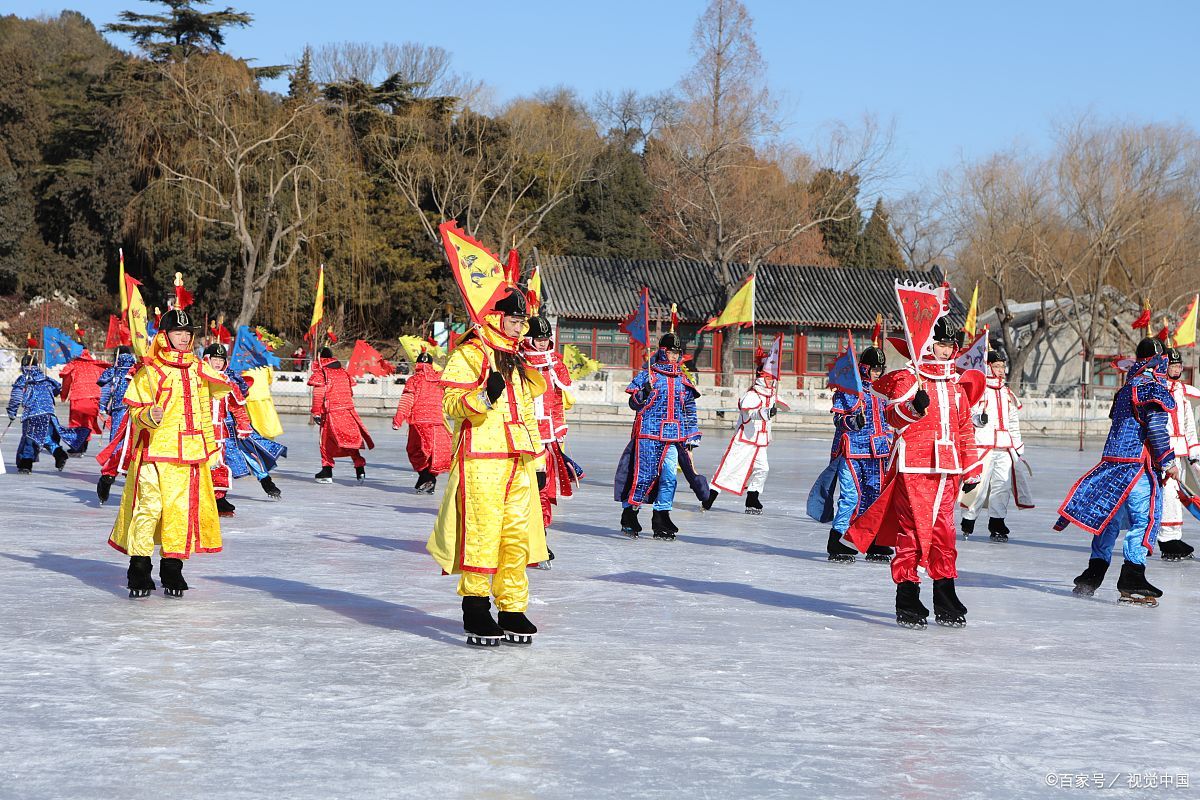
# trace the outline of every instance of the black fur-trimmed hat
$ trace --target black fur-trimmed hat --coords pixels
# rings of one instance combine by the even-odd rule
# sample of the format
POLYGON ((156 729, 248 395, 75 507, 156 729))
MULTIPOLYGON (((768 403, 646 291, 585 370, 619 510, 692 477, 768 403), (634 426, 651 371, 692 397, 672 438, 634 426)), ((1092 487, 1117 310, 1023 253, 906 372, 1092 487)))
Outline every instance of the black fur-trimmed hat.
POLYGON ((229 355, 228 348, 223 344, 218 342, 208 345, 203 352, 203 358, 216 357, 228 360, 229 355))
POLYGON ((526 316, 528 313, 528 305, 524 293, 515 288, 510 288, 509 293, 494 304, 494 310, 508 316, 526 316))
POLYGON ((957 347, 961 347, 963 342, 963 331, 954 329, 946 318, 942 316, 935 324, 933 331, 933 341, 936 343, 951 344, 957 347))
POLYGON ((1164 353, 1164 345, 1162 341, 1153 337, 1146 337, 1139 342, 1136 349, 1135 354, 1137 360, 1142 360, 1154 357, 1164 353))
POLYGON ((171 309, 161 316, 159 327, 159 331, 166 333, 177 331, 186 331, 194 333, 196 326, 194 320, 185 310, 179 309, 171 309))

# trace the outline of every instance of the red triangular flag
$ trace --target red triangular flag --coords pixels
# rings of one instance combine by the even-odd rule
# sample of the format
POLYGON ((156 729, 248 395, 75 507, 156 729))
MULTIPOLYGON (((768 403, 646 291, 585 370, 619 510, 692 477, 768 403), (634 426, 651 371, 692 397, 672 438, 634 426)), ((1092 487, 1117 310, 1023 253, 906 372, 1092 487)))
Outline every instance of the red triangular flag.
POLYGON ((356 340, 354 348, 347 369, 347 374, 352 377, 358 377, 367 373, 382 377, 395 373, 394 367, 390 364, 368 343, 362 340, 356 340))

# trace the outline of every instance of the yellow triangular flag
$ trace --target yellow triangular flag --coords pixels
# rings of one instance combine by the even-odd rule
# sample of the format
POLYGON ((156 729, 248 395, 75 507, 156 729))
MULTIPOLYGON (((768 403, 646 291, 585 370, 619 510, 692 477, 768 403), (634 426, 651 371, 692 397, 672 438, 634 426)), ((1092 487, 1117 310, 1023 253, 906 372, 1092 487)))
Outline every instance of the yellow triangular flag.
POLYGON ((977 281, 974 287, 970 305, 963 328, 969 336, 973 337, 976 335, 977 321, 978 298, 979 288, 977 281))
POLYGON ((314 302, 314 307, 309 328, 307 333, 304 338, 309 341, 312 347, 317 348, 320 343, 314 340, 319 325, 323 318, 324 294, 324 269, 322 263, 319 268, 318 278, 314 302))
POLYGON ((1200 305, 1200 294, 1197 294, 1189 306, 1177 328, 1174 337, 1174 347, 1180 347, 1195 346, 1197 330, 1197 310, 1200 305))
POLYGON ((743 282, 730 299, 725 309, 716 317, 710 320, 701 330, 706 330, 730 326, 751 326, 755 324, 755 293, 756 275, 752 272, 743 282))
POLYGON ((123 248, 119 248, 119 279, 118 283, 120 312, 123 318, 126 314, 128 307, 126 292, 125 271, 123 253, 123 248))

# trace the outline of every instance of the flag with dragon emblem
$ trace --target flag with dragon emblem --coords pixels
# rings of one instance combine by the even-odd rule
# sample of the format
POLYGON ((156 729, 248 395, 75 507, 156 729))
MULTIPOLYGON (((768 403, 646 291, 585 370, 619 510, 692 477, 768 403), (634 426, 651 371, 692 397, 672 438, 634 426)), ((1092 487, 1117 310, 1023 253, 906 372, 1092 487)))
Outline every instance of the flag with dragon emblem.
POLYGON ((504 265, 497 256, 467 234, 452 220, 441 224, 438 229, 454 277, 472 320, 482 325, 484 316, 489 312, 494 303, 505 295, 507 284, 504 265))

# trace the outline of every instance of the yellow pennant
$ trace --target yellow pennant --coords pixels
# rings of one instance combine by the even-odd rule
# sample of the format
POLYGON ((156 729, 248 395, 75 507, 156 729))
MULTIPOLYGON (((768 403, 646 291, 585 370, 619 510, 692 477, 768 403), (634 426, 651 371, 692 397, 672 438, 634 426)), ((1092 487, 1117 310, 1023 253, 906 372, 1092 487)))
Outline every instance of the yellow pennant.
POLYGON ((737 289, 720 315, 708 321, 702 330, 706 330, 730 326, 753 326, 755 322, 755 293, 756 275, 752 272, 743 282, 741 286, 737 289))
POLYGON ((976 282, 974 288, 969 309, 963 327, 967 334, 972 337, 976 336, 977 322, 978 296, 979 292, 978 281, 976 282))
POLYGON ((1193 299, 1177 328, 1174 337, 1174 347, 1180 347, 1195 346, 1197 330, 1197 310, 1200 303, 1200 294, 1196 294, 1193 299))
POLYGON ((493 303, 504 296, 506 284, 504 267, 498 257, 459 228, 456 222, 448 221, 439 225, 439 231, 452 273, 462 295, 471 319, 478 324, 482 324, 493 303))

